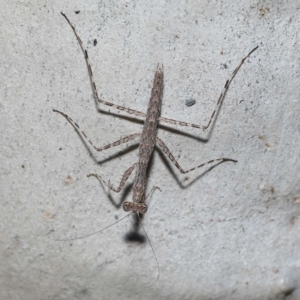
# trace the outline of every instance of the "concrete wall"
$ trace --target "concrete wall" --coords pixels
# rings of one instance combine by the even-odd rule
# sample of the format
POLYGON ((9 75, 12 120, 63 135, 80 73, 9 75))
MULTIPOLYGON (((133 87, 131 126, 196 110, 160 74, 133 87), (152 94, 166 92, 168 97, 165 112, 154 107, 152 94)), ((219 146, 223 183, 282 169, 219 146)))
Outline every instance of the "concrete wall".
MULTIPOLYGON (((0 299, 286 299, 299 299, 300 258, 299 254, 300 204, 300 149, 299 96, 300 92, 299 5, 296 1, 120 1, 13 1, 2 2, 0 14, 1 30, 0 60, 1 100, 0 112, 1 148, 0 299), (83 55, 70 27, 61 15, 63 10, 76 27, 89 54, 99 92, 102 99, 145 112, 157 63, 163 63, 165 79, 162 116, 200 124, 206 124, 227 78, 247 53, 258 44, 259 48, 246 62, 231 84, 208 143, 201 141, 207 136, 200 130, 177 127, 161 128, 158 133, 184 168, 190 168, 212 159, 226 157, 237 159, 238 163, 225 163, 208 172, 201 169, 182 176, 162 154, 155 153, 149 175, 148 189, 157 184, 163 192, 155 191, 143 221, 160 265, 160 279, 150 288, 145 288, 156 280, 158 269, 148 242, 129 242, 126 238, 133 228, 132 218, 127 219, 100 234, 74 241, 60 242, 52 239, 74 238, 94 232, 120 219, 126 213, 112 205, 111 198, 118 203, 124 198, 131 199, 130 185, 121 195, 111 194, 94 178, 86 178, 87 174, 95 172, 117 185, 125 170, 137 161, 137 150, 125 145, 98 153, 89 151, 72 126, 61 116, 52 112, 54 108, 69 114, 99 147, 141 130, 143 124, 118 117, 123 114, 108 107, 100 107, 115 114, 97 112, 83 55), (184 102, 189 99, 196 99, 196 105, 187 108, 184 102)), ((140 228, 141 241, 146 237, 140 228)))

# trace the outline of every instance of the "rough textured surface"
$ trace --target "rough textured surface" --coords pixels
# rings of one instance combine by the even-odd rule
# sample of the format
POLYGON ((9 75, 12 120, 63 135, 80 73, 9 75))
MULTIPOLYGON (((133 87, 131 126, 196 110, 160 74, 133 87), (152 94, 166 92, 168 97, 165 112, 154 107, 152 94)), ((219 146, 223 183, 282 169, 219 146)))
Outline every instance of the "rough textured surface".
MULTIPOLYGON (((299 4, 295 1, 208 1, 190 1, 180 4, 175 1, 104 1, 19 1, 13 0, 2 4, 0 13, 1 27, 1 104, 0 108, 1 142, 0 299, 299 299, 300 257, 299 229, 300 195, 300 139, 299 4), (159 133, 183 167, 192 167, 208 160, 224 156, 239 160, 237 164, 224 164, 203 175, 202 170, 183 177, 156 152, 150 172, 148 189, 158 184, 163 192, 156 191, 151 200, 149 210, 143 221, 160 262, 160 279, 152 288, 144 288, 156 279, 157 269, 149 244, 124 242, 124 236, 131 230, 132 220, 128 219, 98 235, 76 241, 58 242, 50 238, 74 237, 90 233, 108 225, 125 214, 112 205, 106 192, 95 178, 86 178, 87 173, 96 172, 113 182, 119 182, 123 172, 136 160, 136 150, 118 157, 118 151, 128 152, 126 146, 91 156, 77 134, 64 118, 52 112, 53 107, 69 114, 99 146, 141 130, 141 124, 113 115, 97 112, 83 56, 70 28, 59 12, 64 11, 74 24, 88 49, 101 98, 145 112, 150 95, 152 80, 157 63, 164 63, 165 84, 162 112, 164 116, 189 122, 206 123, 228 75, 255 45, 260 47, 245 64, 232 83, 208 143, 202 143, 200 131, 177 127, 176 132, 160 129, 159 133), (193 107, 185 106, 185 99, 197 99, 193 107)), ((111 194, 118 203, 123 196, 111 194)), ((132 196, 127 190, 126 200, 132 196)))

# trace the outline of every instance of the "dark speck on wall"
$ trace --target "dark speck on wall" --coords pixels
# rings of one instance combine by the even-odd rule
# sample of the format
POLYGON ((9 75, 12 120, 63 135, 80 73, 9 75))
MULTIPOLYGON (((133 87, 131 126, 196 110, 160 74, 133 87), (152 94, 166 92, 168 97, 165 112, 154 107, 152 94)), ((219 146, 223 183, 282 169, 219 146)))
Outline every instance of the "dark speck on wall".
POLYGON ((196 102, 196 100, 194 99, 186 99, 185 104, 185 105, 189 107, 194 105, 196 102))

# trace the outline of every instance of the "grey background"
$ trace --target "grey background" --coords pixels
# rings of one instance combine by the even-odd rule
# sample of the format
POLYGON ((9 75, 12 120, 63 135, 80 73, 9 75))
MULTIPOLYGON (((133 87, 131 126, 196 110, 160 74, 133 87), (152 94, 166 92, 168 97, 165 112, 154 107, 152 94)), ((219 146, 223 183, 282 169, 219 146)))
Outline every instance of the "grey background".
MULTIPOLYGON (((300 55, 299 46, 299 4, 295 1, 38 1, 12 1, 2 1, 0 14, 1 30, 0 60, 1 102, 0 110, 1 138, 0 299, 294 299, 299 299, 300 257, 299 229, 300 193, 299 130, 300 55), (236 159, 238 163, 225 163, 208 172, 198 170, 183 176, 172 166, 172 173, 156 151, 149 176, 148 189, 158 184, 163 192, 156 191, 151 199, 149 210, 143 221, 160 264, 160 278, 153 287, 145 288, 155 281, 158 271, 149 243, 126 243, 123 238, 132 229, 132 219, 127 219, 100 234, 75 241, 59 242, 52 239, 77 237, 99 230, 126 214, 112 205, 107 194, 95 178, 86 178, 87 173, 96 172, 117 185, 125 170, 137 160, 137 150, 116 157, 118 151, 127 150, 126 145, 95 154, 95 160, 74 130, 63 117, 51 111, 54 107, 67 113, 81 126, 96 145, 101 146, 141 130, 140 123, 97 112, 83 55, 71 29, 59 12, 64 11, 74 24, 89 52, 97 86, 102 99, 145 112, 157 63, 163 63, 165 79, 162 116, 200 124, 206 124, 227 78, 245 55, 258 44, 258 49, 244 65, 232 83, 207 144, 197 138, 206 136, 199 130, 177 127, 178 133, 160 129, 159 133, 184 168, 189 168, 215 158, 228 157, 236 159), (185 106, 186 99, 196 99, 196 104, 190 107, 185 106)), ((117 203, 123 196, 111 193, 117 203)))

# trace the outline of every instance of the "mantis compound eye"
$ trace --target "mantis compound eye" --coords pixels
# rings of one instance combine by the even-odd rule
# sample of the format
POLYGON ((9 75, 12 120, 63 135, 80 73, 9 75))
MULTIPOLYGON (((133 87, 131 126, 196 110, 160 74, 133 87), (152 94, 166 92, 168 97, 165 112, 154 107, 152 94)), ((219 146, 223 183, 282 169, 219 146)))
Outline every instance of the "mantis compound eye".
POLYGON ((123 203, 123 210, 126 212, 131 211, 133 206, 133 204, 134 203, 130 202, 127 201, 123 203))
POLYGON ((141 203, 143 204, 140 204, 139 212, 142 214, 145 214, 147 212, 148 208, 146 204, 145 203, 141 203))

